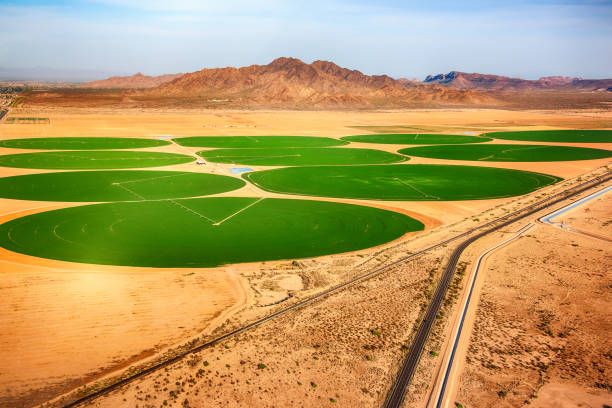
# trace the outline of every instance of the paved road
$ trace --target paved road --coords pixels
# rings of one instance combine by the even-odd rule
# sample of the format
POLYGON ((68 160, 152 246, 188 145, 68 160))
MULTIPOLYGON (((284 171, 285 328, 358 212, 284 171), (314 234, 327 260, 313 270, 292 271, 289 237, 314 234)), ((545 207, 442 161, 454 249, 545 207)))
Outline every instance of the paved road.
POLYGON ((612 179, 612 175, 608 175, 584 182, 573 188, 554 195, 492 222, 502 222, 475 235, 462 242, 452 253, 435 293, 422 321, 404 362, 384 404, 384 408, 401 408, 407 388, 416 370, 426 342, 432 329, 435 319, 439 312, 460 257, 464 250, 472 243, 478 239, 524 218, 592 188, 612 179))

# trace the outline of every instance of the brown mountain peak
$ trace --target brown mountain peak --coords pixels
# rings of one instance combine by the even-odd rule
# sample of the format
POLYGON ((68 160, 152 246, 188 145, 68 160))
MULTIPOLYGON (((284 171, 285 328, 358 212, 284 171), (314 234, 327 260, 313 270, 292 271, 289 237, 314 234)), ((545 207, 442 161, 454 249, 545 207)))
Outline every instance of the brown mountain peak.
POLYGON ((330 61, 322 60, 316 60, 310 65, 317 69, 324 71, 335 71, 343 68, 330 61))
POLYGON ((279 57, 269 63, 266 67, 278 69, 287 69, 305 66, 308 65, 301 60, 296 58, 288 57, 279 57))

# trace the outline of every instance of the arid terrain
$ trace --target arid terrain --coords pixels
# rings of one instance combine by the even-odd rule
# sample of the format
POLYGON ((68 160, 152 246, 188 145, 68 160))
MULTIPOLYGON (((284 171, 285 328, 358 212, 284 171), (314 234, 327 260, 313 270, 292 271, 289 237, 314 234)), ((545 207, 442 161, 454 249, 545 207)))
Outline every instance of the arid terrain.
MULTIPOLYGON (((405 202, 337 200, 403 211, 426 224, 424 233, 411 233, 387 245, 357 252, 309 259, 244 264, 204 269, 164 269, 99 266, 47 260, 1 250, 0 265, 4 277, 0 294, 6 301, 0 307, 0 318, 5 329, 0 338, 0 406, 32 407, 137 365, 182 350, 194 341, 220 334, 470 228, 532 200, 541 190, 521 198, 451 202, 405 202)), ((451 250, 451 244, 327 298, 195 354, 93 402, 91 406, 193 406, 381 406, 407 346, 451 250)), ((541 380, 541 399, 554 398, 558 384, 572 384, 580 390, 571 395, 596 392, 596 398, 609 398, 608 327, 600 324, 609 295, 609 243, 539 224, 533 231, 490 259, 466 368, 456 400, 470 406, 505 403, 518 407, 535 391, 511 385, 520 381, 536 384, 543 367, 535 357, 545 361, 548 367, 541 380), (515 351, 512 341, 516 337, 525 342, 522 353, 506 357, 504 347, 515 351), (538 327, 540 316, 549 315, 553 337, 538 327), (495 359, 489 354, 491 342, 499 343, 495 359), (517 318, 511 328, 506 325, 508 313, 517 318), (539 271, 537 285, 529 285, 535 270, 539 271), (580 369, 573 378, 567 363, 580 369), (480 394, 474 390, 485 387, 493 391, 480 394), (565 296, 580 300, 566 305, 565 296), (581 279, 587 266, 589 279, 581 279), (502 399, 497 391, 508 391, 502 399)), ((159 137, 217 135, 293 135, 338 137, 373 132, 429 132, 450 133, 568 128, 612 128, 612 114, 605 108, 563 110, 443 109, 384 110, 373 111, 209 110, 184 109, 179 106, 151 108, 125 101, 123 92, 74 90, 31 94, 10 114, 49 118, 48 124, 0 124, 0 139, 63 136, 159 137)), ((547 195, 592 172, 605 173, 609 159, 584 161, 547 163, 482 163, 478 165, 538 171, 566 178, 566 182, 545 189, 547 195)), ((448 330, 447 319, 441 319, 407 399, 407 406, 422 406, 448 330)), ((592 204, 584 218, 579 212, 568 214, 568 224, 598 234, 609 235, 609 200, 592 204)), ((3 222, 25 214, 80 204, 0 199, 0 217, 3 222)), ((481 241, 461 259, 464 271, 478 254, 516 227, 481 241)), ((163 169, 211 172, 228 175, 229 165, 182 164, 163 169)), ((453 298, 446 307, 446 317, 451 316, 465 280, 457 276, 453 298)), ((0 167, 0 177, 45 171, 0 167)), ((147 150, 184 153, 198 150, 171 145, 147 150)), ((242 195, 284 196, 246 187, 235 193, 242 195)), ((415 158, 410 163, 439 163, 443 160, 415 158)), ((382 150, 395 151, 394 145, 368 145, 382 150)), ((24 150, 2 148, 2 154, 20 153, 24 150)), ((594 147, 611 149, 609 144, 589 144, 594 147)))
POLYGON ((601 239, 561 230, 549 225, 539 224, 520 239, 491 256, 488 261, 473 333, 470 340, 465 369, 459 381, 459 391, 455 399, 465 406, 521 406, 527 404, 539 407, 573 407, 577 406, 600 407, 609 405, 612 400, 612 360, 610 356, 611 342, 608 334, 611 328, 609 301, 611 256, 610 251, 612 208, 611 198, 608 194, 559 218, 567 224, 601 236, 601 239))

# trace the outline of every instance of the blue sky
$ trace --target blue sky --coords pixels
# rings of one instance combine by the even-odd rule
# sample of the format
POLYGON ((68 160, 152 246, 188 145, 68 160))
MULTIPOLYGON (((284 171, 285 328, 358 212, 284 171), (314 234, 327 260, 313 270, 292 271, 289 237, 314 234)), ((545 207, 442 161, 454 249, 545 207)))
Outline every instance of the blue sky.
POLYGON ((108 72, 157 74, 194 71, 206 67, 264 64, 279 56, 293 56, 308 62, 318 59, 331 60, 343 66, 371 74, 385 73, 395 77, 418 77, 455 70, 534 78, 546 75, 563 75, 596 78, 612 77, 612 1, 603 0, 567 1, 559 0, 519 1, 380 1, 318 0, 300 1, 278 0, 236 1, 182 0, 0 0, 0 67, 44 67, 99 70, 108 72))

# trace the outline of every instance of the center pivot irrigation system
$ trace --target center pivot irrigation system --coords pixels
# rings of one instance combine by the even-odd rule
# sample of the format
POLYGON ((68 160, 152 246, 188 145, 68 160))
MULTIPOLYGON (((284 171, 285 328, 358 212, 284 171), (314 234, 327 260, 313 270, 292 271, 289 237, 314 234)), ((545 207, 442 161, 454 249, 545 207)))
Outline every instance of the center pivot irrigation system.
POLYGON ((333 287, 293 305, 194 347, 190 349, 135 373, 131 373, 119 378, 116 382, 79 397, 72 401, 63 404, 63 408, 73 408, 107 394, 145 376, 179 361, 191 354, 213 346, 227 339, 256 327, 287 313, 304 307, 347 288, 371 278, 396 266, 418 257, 430 251, 472 234, 477 231, 481 231, 461 243, 452 254, 423 320, 419 328, 403 365, 384 405, 386 408, 395 407, 399 408, 402 404, 407 387, 415 372, 426 341, 429 335, 446 293, 460 256, 469 245, 478 239, 517 221, 572 197, 612 179, 611 173, 603 176, 598 176, 522 208, 417 252, 408 255, 394 262, 361 275, 351 280, 333 287))

